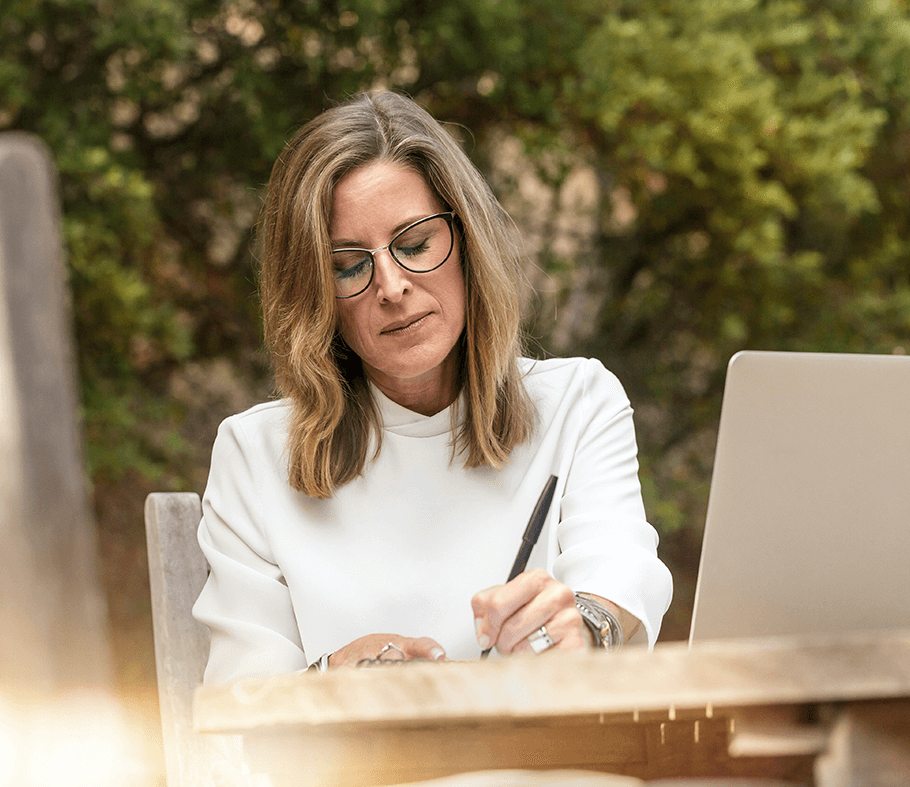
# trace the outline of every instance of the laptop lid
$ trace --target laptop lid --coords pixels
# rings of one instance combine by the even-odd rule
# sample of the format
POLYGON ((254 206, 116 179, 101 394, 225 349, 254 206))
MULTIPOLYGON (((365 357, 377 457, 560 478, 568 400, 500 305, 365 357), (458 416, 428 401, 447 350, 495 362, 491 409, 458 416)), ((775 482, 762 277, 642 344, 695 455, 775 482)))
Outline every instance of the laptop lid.
POLYGON ((689 642, 746 637, 910 628, 910 357, 841 354, 741 352, 730 361, 725 388, 689 642))

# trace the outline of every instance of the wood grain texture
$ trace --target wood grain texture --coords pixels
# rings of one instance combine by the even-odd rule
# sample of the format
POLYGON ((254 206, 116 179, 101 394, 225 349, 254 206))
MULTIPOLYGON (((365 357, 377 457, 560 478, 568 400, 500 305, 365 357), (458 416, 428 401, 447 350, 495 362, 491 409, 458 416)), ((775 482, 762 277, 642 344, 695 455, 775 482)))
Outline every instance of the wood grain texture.
MULTIPOLYGON (((811 785, 816 755, 827 748, 832 723, 836 733, 845 723, 832 710, 834 722, 823 723, 817 711, 910 697, 910 631, 878 634, 734 642, 703 643, 691 649, 683 644, 660 645, 652 652, 550 654, 492 662, 428 663, 249 680, 198 690, 195 703, 196 725, 203 732, 244 732, 246 751, 254 771, 268 772, 276 785, 355 787, 393 784, 486 769, 577 769, 615 773, 644 779, 761 777, 811 785), (730 755, 730 738, 737 742, 739 756, 730 755)), ((830 774, 859 773, 858 740, 868 741, 868 720, 861 724, 851 716, 837 757, 829 757, 830 774)), ((865 758, 867 774, 910 747, 902 741, 865 758)))
POLYGON ((504 721, 481 724, 458 724, 404 728, 339 728, 301 731, 290 728, 260 730, 245 737, 245 751, 253 773, 267 773, 275 787, 364 787, 438 778, 455 774, 497 769, 581 770, 609 773, 644 779, 666 778, 771 777, 790 783, 807 784, 811 781, 812 758, 788 756, 776 758, 731 758, 726 754, 727 719, 715 719, 708 721, 588 724, 563 727, 551 722, 517 724, 504 721), (702 727, 698 743, 692 735, 696 724, 702 727))
POLYGON ((195 537, 202 513, 200 499, 196 493, 153 493, 146 498, 145 516, 158 688, 168 785, 202 787, 212 784, 211 759, 207 742, 193 730, 192 715, 193 692, 201 684, 209 647, 209 632, 192 617, 192 606, 207 578, 207 564, 195 537))
POLYGON ((560 718, 589 714, 640 715, 649 711, 675 713, 680 709, 702 709, 709 717, 712 708, 889 698, 910 696, 910 631, 879 634, 753 641, 704 643, 691 649, 680 643, 660 645, 651 653, 629 650, 618 653, 550 653, 543 656, 488 662, 411 664, 394 668, 330 671, 322 675, 295 675, 238 681, 232 685, 200 687, 195 698, 196 729, 206 732, 241 732, 290 724, 299 728, 354 724, 401 727, 471 720, 560 718))

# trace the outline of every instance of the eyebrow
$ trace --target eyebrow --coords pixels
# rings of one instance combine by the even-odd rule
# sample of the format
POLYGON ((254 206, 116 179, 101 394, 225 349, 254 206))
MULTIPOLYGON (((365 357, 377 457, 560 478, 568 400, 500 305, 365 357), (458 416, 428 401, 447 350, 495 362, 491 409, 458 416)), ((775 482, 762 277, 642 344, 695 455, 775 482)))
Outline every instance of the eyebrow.
MULTIPOLYGON (((331 245, 333 250, 348 248, 353 248, 369 250, 363 241, 358 239, 341 239, 339 240, 331 240, 331 245)), ((432 213, 419 215, 415 217, 407 219, 394 227, 391 232, 390 239, 394 238, 397 234, 411 225, 431 216, 437 215, 437 211, 432 213)))

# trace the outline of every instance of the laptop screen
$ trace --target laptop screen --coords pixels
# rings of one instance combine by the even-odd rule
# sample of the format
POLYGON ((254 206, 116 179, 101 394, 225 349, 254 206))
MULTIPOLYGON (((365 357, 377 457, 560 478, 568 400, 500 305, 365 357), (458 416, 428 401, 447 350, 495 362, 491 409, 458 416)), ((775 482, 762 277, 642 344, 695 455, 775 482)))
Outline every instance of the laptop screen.
POLYGON ((910 628, 910 357, 841 354, 741 352, 731 360, 726 381, 689 642, 747 637, 910 628))

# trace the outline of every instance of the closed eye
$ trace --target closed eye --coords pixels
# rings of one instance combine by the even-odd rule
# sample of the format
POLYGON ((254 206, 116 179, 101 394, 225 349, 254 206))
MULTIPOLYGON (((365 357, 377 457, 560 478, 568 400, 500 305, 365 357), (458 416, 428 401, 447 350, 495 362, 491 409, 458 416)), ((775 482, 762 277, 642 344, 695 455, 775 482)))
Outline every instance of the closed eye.
POLYGON ((342 250, 332 254, 335 258, 335 266, 334 275, 336 279, 340 279, 355 278, 362 275, 367 272, 372 264, 372 259, 368 256, 364 256, 363 252, 355 250, 342 250))
POLYGON ((427 251, 429 247, 429 239, 425 239, 419 243, 408 245, 396 245, 395 248, 396 253, 399 253, 404 256, 411 257, 421 254, 427 251))

